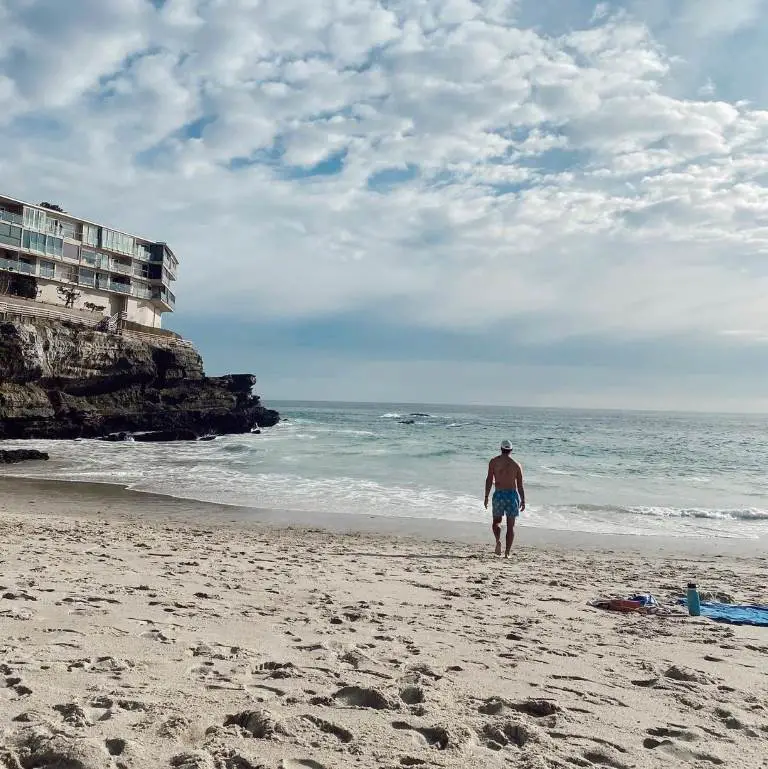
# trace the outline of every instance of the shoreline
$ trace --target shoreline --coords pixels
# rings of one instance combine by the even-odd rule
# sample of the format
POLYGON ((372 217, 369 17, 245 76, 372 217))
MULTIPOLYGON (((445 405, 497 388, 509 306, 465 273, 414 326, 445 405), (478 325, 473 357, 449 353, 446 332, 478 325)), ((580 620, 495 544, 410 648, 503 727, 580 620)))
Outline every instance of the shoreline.
MULTIPOLYGON (((185 525, 199 525, 203 522, 220 526, 253 529, 263 528, 320 531, 330 534, 377 535, 387 538, 481 546, 491 544, 490 516, 478 515, 477 522, 459 522, 437 519, 301 512, 207 502, 130 489, 118 483, 34 478, 0 474, 0 512, 20 514, 25 507, 33 506, 28 512, 44 511, 46 505, 52 502, 57 514, 72 517, 138 519, 146 523, 172 522, 185 525)), ((601 534, 526 526, 524 519, 517 523, 516 550, 521 547, 545 550, 591 552, 615 552, 648 556, 727 556, 737 558, 752 558, 762 556, 768 551, 768 543, 764 538, 752 539, 716 537, 702 538, 601 534)))

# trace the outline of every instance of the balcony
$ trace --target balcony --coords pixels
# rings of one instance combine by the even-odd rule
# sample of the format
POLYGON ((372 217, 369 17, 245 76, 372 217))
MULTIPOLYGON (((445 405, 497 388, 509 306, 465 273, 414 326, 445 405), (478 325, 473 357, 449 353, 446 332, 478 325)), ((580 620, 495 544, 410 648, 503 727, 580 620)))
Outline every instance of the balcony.
POLYGON ((30 264, 22 261, 15 260, 11 260, 4 258, 0 258, 0 269, 26 274, 34 275, 36 271, 34 264, 30 264))
POLYGON ((131 288, 131 295, 138 298, 145 299, 152 299, 152 293, 149 289, 142 286, 133 285, 131 288))
POLYGON ((116 260, 112 260, 109 269, 114 272, 122 274, 130 275, 132 271, 132 267, 130 263, 126 263, 120 262, 116 260))
POLYGON ((15 225, 19 226, 23 226, 23 217, 22 215, 9 210, 5 208, 0 207, 0 221, 6 222, 15 225))
POLYGON ((162 302, 172 309, 175 307, 175 297, 173 293, 169 291, 164 287, 154 287, 152 293, 152 300, 162 302))
POLYGON ((112 291, 129 294, 131 293, 131 287, 130 283, 121 283, 110 280, 109 283, 108 289, 112 291))

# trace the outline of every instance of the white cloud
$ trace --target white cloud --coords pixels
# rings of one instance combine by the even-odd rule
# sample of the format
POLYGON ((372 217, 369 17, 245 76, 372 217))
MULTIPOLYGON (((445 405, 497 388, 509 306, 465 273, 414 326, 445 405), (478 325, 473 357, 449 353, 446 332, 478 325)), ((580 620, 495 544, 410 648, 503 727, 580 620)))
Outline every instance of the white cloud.
MULTIPOLYGON (((514 26, 521 4, 499 0, 398 0, 168 0, 160 9, 143 0, 59 4, 49 0, 7 1, 0 31, 0 104, 12 105, 0 130, 3 191, 36 200, 53 197, 74 212, 170 241, 182 259, 179 305, 211 314, 233 313, 241 317, 304 317, 364 309, 404 322, 459 329, 533 324, 546 339, 588 333, 627 337, 684 333, 717 337, 735 328, 768 335, 768 318, 761 307, 768 289, 766 208, 768 114, 756 106, 677 94, 675 64, 662 37, 635 17, 603 2, 583 28, 562 36, 514 26), (341 172, 307 177, 316 164, 344 156, 341 172), (377 189, 374 174, 380 172, 395 180, 377 189)), ((725 20, 717 3, 697 4, 696 35, 709 37, 759 23, 760 3, 741 0, 725 20)), ((690 3, 672 21, 681 25, 690 3)))

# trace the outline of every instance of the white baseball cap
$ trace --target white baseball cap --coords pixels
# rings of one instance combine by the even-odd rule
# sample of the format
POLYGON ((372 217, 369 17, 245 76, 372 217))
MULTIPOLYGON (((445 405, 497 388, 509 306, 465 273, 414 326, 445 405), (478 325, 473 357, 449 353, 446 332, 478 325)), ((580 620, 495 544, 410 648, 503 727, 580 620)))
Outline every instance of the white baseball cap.
POLYGON ((504 439, 501 443, 501 449, 511 451, 512 449, 512 444, 510 440, 506 439, 504 439))

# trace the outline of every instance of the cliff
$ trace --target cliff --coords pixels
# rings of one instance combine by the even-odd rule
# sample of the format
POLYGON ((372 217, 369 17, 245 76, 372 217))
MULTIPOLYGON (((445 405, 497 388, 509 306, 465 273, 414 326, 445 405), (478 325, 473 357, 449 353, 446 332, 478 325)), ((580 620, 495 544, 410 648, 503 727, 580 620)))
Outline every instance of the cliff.
POLYGON ((171 437, 193 437, 207 434, 244 433, 260 426, 273 426, 279 419, 277 412, 264 408, 252 391, 256 378, 248 373, 214 378, 205 376, 201 357, 192 345, 172 337, 105 333, 65 322, 35 319, 0 322, 0 438, 52 438, 99 437, 119 432, 164 431, 171 437))

